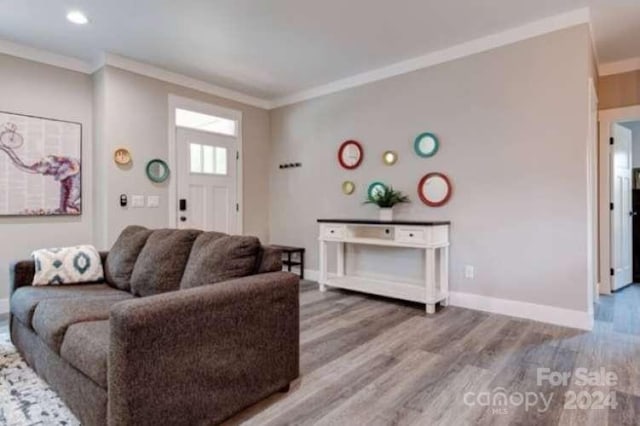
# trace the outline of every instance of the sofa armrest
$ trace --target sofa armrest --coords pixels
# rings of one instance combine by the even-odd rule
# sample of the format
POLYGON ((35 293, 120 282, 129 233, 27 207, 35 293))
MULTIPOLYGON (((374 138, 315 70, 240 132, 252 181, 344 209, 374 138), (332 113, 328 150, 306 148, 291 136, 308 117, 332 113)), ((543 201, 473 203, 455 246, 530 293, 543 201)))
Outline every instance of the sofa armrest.
POLYGON ((10 285, 10 295, 12 295, 18 288, 32 285, 33 280, 35 273, 35 262, 32 260, 22 260, 11 263, 9 269, 10 279, 9 277, 10 285))
POLYGON ((120 302, 113 307, 110 314, 110 347, 108 365, 109 424, 128 425, 176 424, 215 424, 286 386, 299 375, 299 278, 285 271, 256 275, 205 286, 120 302))

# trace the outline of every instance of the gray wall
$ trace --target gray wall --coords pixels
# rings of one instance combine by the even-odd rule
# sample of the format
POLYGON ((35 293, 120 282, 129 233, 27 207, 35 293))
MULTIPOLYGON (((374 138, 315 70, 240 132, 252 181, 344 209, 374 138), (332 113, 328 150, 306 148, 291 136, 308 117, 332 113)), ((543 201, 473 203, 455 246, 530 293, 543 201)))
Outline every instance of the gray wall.
POLYGON ((80 122, 82 123, 82 142, 83 214, 79 217, 52 217, 12 218, 0 217, 0 299, 8 298, 8 266, 10 261, 28 257, 34 248, 74 245, 93 241, 92 224, 93 210, 92 162, 93 155, 92 104, 92 85, 91 76, 0 54, 0 110, 5 111, 80 122))
MULTIPOLYGON (((263 241, 268 241, 268 171, 270 158, 269 137, 269 116, 267 111, 178 86, 112 67, 105 67, 95 78, 97 139, 101 154, 96 159, 100 209, 97 218, 97 242, 100 246, 109 247, 124 227, 130 224, 138 224, 155 228, 168 226, 168 197, 170 180, 162 184, 155 184, 148 180, 145 174, 145 163, 152 158, 168 159, 168 95, 173 94, 240 110, 243 114, 244 187, 244 233, 258 236, 263 241), (119 197, 122 193, 130 194, 161 195, 160 208, 120 208, 119 197), (112 160, 113 151, 119 146, 128 147, 133 154, 133 166, 127 170, 119 169, 112 160)), ((171 169, 175 171, 175 164, 170 164, 171 169)))
MULTIPOLYGON (((368 183, 380 179, 409 194, 413 203, 396 209, 397 218, 418 220, 451 219, 451 287, 455 291, 587 311, 587 246, 586 193, 587 83, 592 67, 587 25, 583 25, 415 72, 271 111, 272 157, 270 235, 273 242, 306 246, 309 268, 317 270, 317 218, 336 217, 374 218, 377 214, 375 207, 362 205, 368 183), (420 202, 415 191, 419 178, 429 171, 440 171, 449 175, 455 188, 452 200, 443 208, 429 208, 420 202), (340 141, 353 138, 362 142, 366 154, 363 164, 353 172, 339 168, 335 157, 340 141), (441 151, 431 159, 419 159, 412 151, 413 138, 422 131, 434 131, 441 140, 441 151), (383 166, 380 155, 388 148, 399 152, 399 162, 393 167, 383 166), (345 197, 339 188, 345 179, 357 183, 355 195, 345 197), (278 162, 301 161, 303 168, 279 171, 278 162), (462 273, 466 264, 475 266, 475 280, 465 280, 462 273)), ((377 250, 367 254, 370 258, 349 265, 359 271, 366 262, 377 276, 406 274, 415 280, 417 268, 408 266, 411 255, 420 261, 416 253, 404 252, 397 256, 377 250)))

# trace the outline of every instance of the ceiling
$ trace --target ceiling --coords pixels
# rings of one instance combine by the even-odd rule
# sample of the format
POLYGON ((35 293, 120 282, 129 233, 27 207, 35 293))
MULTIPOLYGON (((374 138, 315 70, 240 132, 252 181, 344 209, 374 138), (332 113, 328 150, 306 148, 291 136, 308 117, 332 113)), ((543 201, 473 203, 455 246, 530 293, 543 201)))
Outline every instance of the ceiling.
POLYGON ((640 55, 640 2, 627 0, 392 0, 110 0, 0 0, 0 39, 46 50, 95 63, 103 52, 114 53, 214 84, 265 99, 274 99, 408 59, 550 16, 589 5, 593 6, 593 26, 600 61, 610 62, 640 55), (91 22, 85 26, 76 26, 66 21, 65 14, 75 8, 85 11, 91 22))

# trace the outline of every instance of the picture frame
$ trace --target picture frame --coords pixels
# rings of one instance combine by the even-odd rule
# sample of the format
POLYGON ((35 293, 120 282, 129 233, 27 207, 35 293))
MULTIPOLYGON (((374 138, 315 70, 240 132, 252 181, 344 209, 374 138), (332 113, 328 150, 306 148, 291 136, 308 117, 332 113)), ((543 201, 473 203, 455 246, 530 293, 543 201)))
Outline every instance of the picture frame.
POLYGON ((6 197, 0 197, 0 216, 78 216, 82 214, 82 148, 83 130, 82 123, 78 122, 5 111, 0 111, 0 194, 6 194, 6 197))

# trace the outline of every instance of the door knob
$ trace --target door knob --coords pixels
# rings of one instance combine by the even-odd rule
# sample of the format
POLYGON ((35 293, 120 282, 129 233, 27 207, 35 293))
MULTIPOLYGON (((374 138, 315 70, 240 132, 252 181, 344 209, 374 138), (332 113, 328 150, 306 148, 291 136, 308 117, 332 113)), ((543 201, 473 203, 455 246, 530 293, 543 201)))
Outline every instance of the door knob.
POLYGON ((181 216, 180 219, 180 221, 184 222, 188 219, 184 216, 181 216))
POLYGON ((632 216, 636 216, 637 214, 637 212, 633 211, 629 212, 629 215, 632 216))

